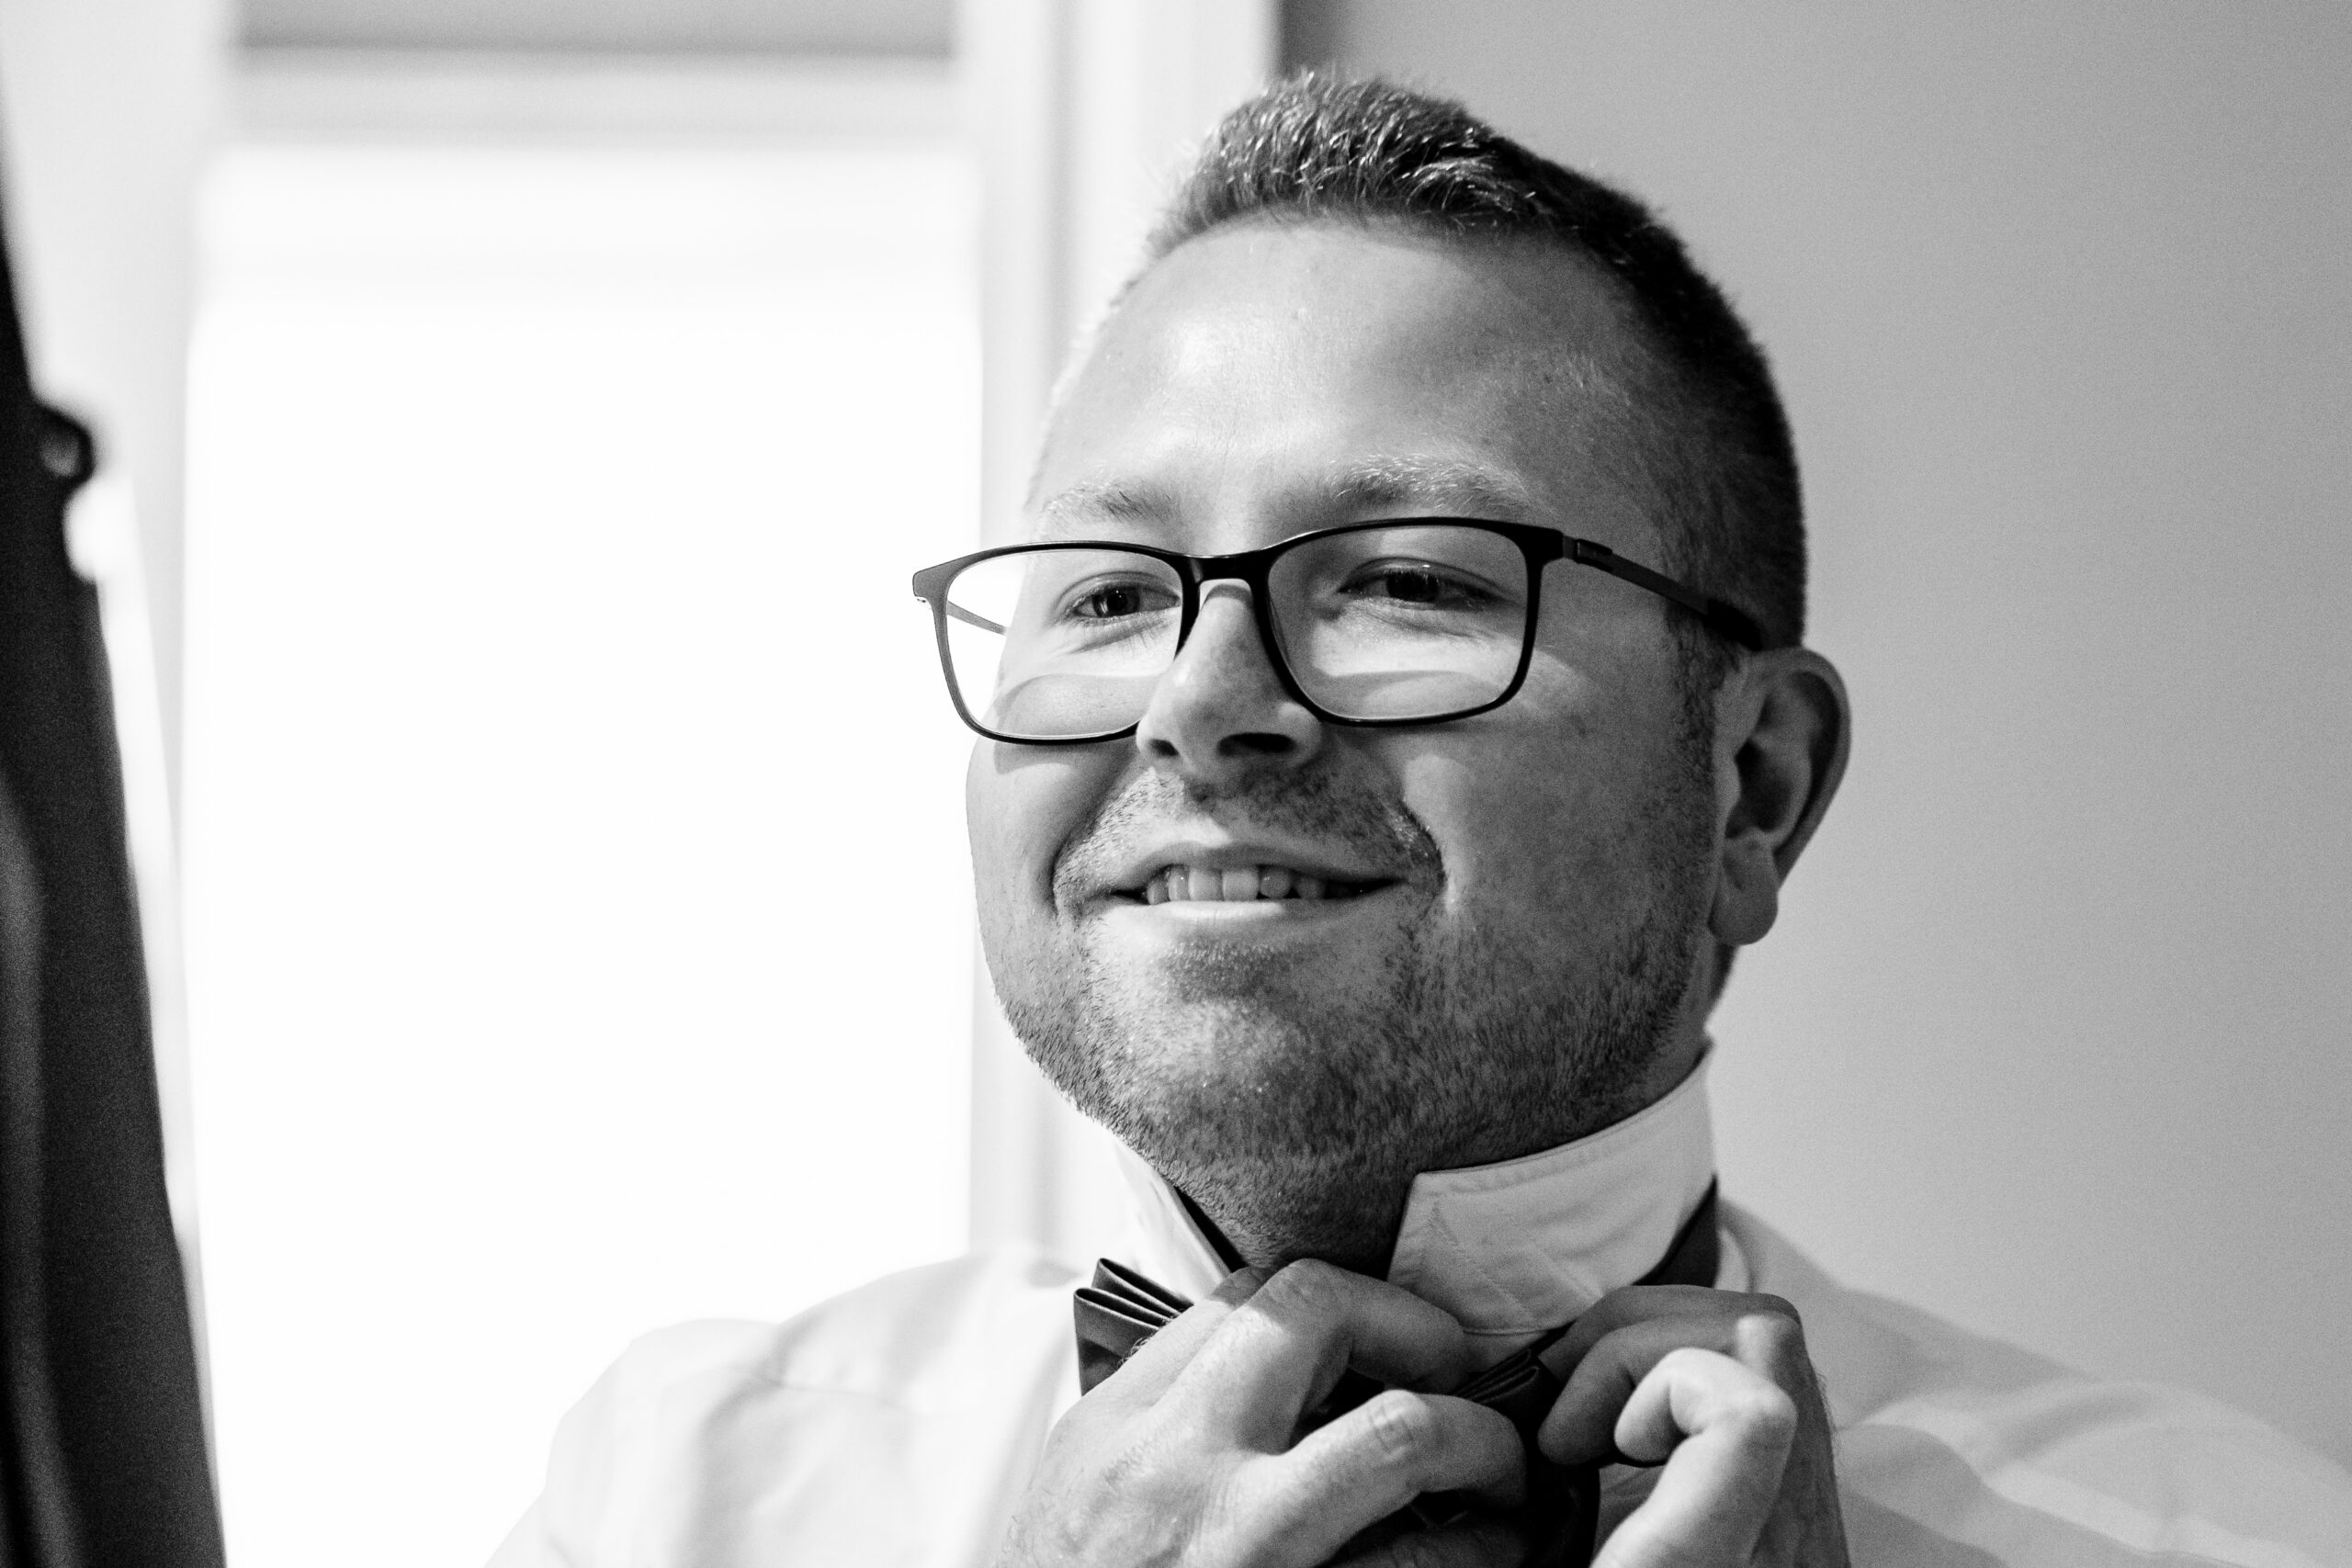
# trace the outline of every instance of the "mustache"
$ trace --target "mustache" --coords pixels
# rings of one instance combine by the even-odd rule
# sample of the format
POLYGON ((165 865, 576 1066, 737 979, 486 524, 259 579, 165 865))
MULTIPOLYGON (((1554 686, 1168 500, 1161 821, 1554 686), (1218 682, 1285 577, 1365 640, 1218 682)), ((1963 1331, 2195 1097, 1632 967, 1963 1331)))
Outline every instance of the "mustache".
POLYGON ((1146 833, 1175 824, 1207 819, 1228 830, 1262 829, 1339 848, 1361 862, 1393 868, 1409 880, 1434 880, 1443 866, 1441 851, 1425 823, 1404 804, 1323 769, 1306 773, 1256 773, 1235 784, 1213 786, 1147 767, 1122 789, 1109 794, 1068 838, 1053 879, 1057 893, 1101 886, 1146 833))

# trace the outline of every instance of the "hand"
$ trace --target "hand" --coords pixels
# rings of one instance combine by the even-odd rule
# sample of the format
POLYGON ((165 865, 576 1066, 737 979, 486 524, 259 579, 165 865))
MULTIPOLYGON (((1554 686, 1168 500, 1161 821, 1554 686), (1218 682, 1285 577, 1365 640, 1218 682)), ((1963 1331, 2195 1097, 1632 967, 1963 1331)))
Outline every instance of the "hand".
POLYGON ((1688 1287, 1632 1287, 1602 1298, 1543 1359, 1567 1381, 1539 1434, 1541 1450, 1564 1464, 1623 1459, 1665 1465, 1653 1491, 1600 1546, 1595 1568, 1709 1568, 1723 1564, 1845 1568, 1848 1556, 1836 1488, 1829 1423, 1794 1308, 1780 1298, 1688 1287))
MULTIPOLYGON (((1435 1391, 1457 1386, 1471 1368, 1464 1334, 1453 1316, 1396 1287, 1317 1262, 1301 1261, 1272 1273, 1244 1269, 1152 1337, 1128 1362, 1079 1403, 1050 1434, 1036 1473, 1017 1506, 1000 1568, 1116 1565, 1134 1568, 1306 1568, 1331 1561, 1356 1534, 1426 1491, 1465 1491, 1504 1507, 1519 1502, 1524 1487, 1524 1455, 1515 1429, 1498 1413, 1435 1391), (1351 1367, 1390 1387, 1368 1402, 1301 1436, 1298 1427, 1351 1367)), ((1411 1537, 1414 1564, 1511 1568, 1522 1545, 1506 1526, 1475 1518, 1411 1537)), ((1391 1561, 1380 1551, 1350 1563, 1391 1561)))

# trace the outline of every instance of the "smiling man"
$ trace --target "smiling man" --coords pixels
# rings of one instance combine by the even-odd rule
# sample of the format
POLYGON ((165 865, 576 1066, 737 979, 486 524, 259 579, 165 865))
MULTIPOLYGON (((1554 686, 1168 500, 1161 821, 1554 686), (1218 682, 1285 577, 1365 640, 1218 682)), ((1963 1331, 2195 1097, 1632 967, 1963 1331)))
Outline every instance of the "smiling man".
POLYGON ((2102 1385, 1831 1282, 1713 1186, 1704 1022, 1737 947, 1759 940, 1843 770, 1849 720, 1837 671, 1803 644, 1803 538, 1793 453, 1765 363, 1729 308, 1643 208, 1501 139, 1455 107, 1385 86, 1297 79, 1228 118, 1057 400, 1032 495, 1033 537, 921 572, 956 707, 978 733, 967 797, 986 954, 1008 1017, 1046 1074, 1134 1153, 1135 1231, 1087 1285, 1050 1260, 980 1257, 884 1280, 777 1328, 705 1325, 641 1342, 564 1424, 544 1496, 499 1559, 522 1563, 1300 1564, 1396 1562, 1634 1563, 2309 1563, 2352 1561, 2352 1506, 2342 1473, 2256 1425, 2183 1394, 2102 1385))

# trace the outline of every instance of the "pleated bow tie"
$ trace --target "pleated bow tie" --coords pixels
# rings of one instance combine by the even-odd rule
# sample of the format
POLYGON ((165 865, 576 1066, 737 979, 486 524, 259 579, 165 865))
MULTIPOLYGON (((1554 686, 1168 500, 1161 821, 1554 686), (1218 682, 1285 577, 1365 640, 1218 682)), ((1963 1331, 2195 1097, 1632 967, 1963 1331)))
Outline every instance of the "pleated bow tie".
MULTIPOLYGON (((1512 1516, 1531 1546, 1527 1568, 1585 1568, 1594 1549, 1599 1510, 1599 1465, 1561 1466, 1544 1458, 1537 1449, 1537 1431, 1565 1385, 1539 1357, 1568 1331, 1571 1323, 1546 1333, 1454 1391, 1456 1395, 1493 1408, 1511 1421, 1524 1446, 1527 1468, 1526 1502, 1512 1516)), ((1192 1303, 1123 1265, 1102 1258, 1090 1284, 1076 1292, 1074 1309, 1081 1393, 1090 1393, 1192 1303)), ((1659 1265, 1636 1284, 1713 1285, 1720 1263, 1716 1190, 1712 1183, 1659 1265)), ((1453 1521, 1466 1512, 1471 1499, 1463 1493, 1427 1493, 1350 1543, 1349 1551, 1362 1551, 1407 1532, 1453 1521)), ((1381 1391, 1380 1383, 1349 1371, 1305 1424, 1311 1428, 1346 1413, 1381 1391)))

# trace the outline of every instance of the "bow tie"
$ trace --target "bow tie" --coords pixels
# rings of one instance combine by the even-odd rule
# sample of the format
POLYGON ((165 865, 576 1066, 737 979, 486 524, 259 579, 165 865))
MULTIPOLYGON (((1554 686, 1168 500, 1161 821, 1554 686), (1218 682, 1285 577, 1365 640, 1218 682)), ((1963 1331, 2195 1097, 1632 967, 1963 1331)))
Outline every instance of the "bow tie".
MULTIPOLYGON (((1565 1385, 1539 1359, 1573 1324, 1555 1329, 1472 1379, 1454 1393, 1496 1410, 1510 1420, 1521 1438, 1527 1462, 1527 1501, 1513 1516, 1531 1545, 1527 1568, 1581 1568, 1590 1561, 1599 1520, 1599 1464, 1565 1467, 1544 1459, 1535 1443, 1540 1426, 1565 1385)), ((1090 1284, 1077 1291, 1074 1305, 1081 1393, 1090 1393, 1192 1303, 1117 1262, 1102 1259, 1090 1284)), ((1720 1261, 1716 1190, 1713 1182, 1658 1266, 1635 1283, 1713 1285, 1720 1261)), ((1352 1551, 1457 1518, 1466 1510, 1468 1498, 1457 1494, 1427 1494, 1350 1543, 1352 1551)), ((1306 1424, 1311 1427, 1333 1419, 1381 1391, 1378 1382, 1350 1371, 1306 1424)))

